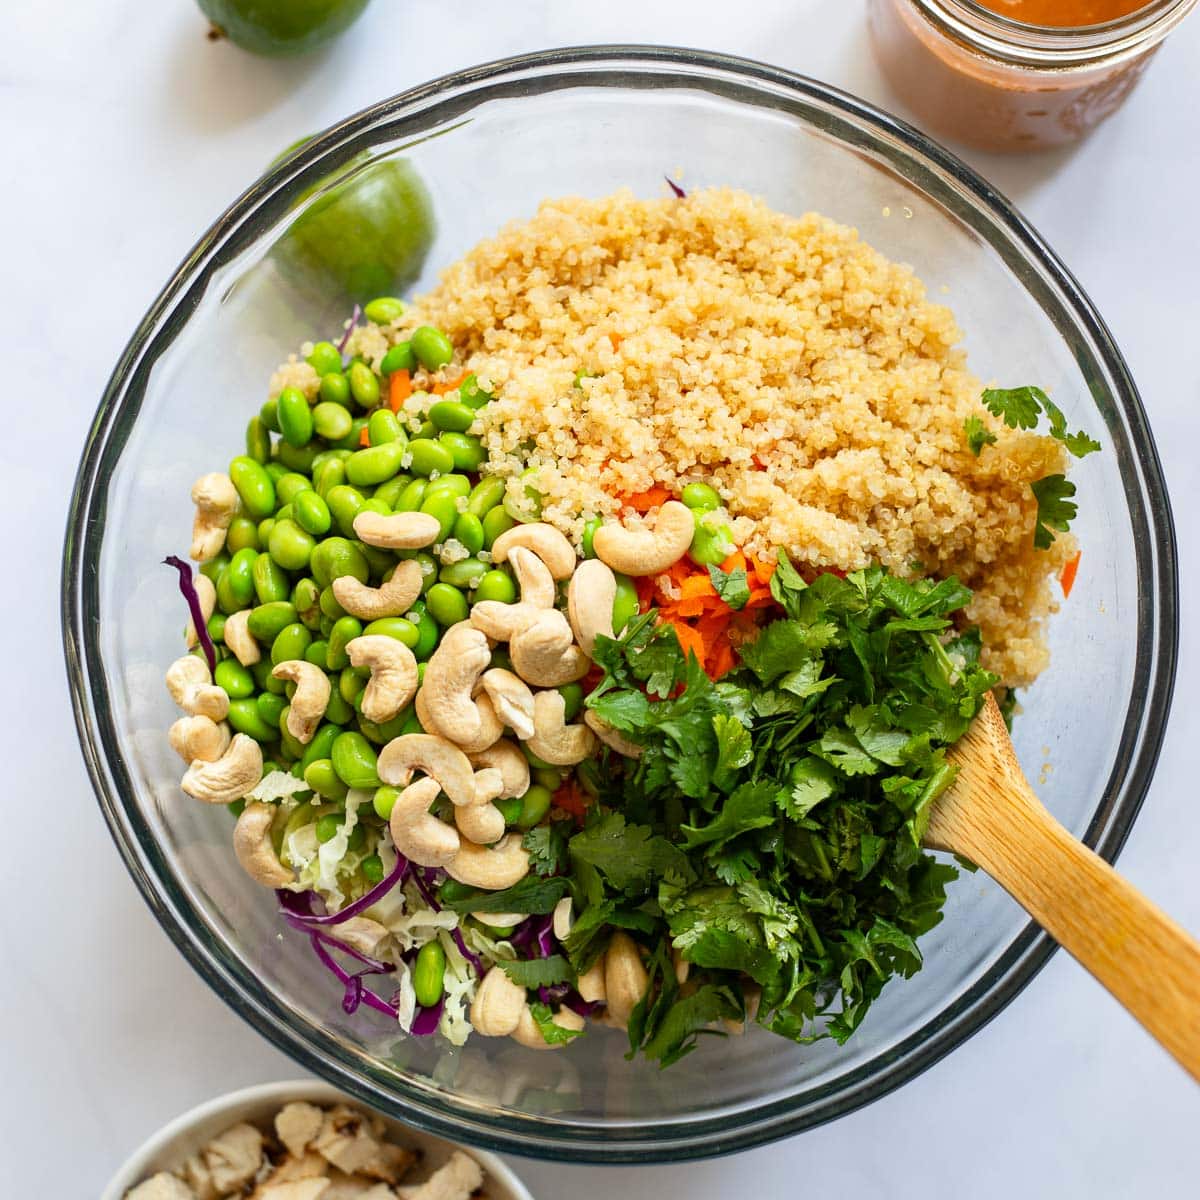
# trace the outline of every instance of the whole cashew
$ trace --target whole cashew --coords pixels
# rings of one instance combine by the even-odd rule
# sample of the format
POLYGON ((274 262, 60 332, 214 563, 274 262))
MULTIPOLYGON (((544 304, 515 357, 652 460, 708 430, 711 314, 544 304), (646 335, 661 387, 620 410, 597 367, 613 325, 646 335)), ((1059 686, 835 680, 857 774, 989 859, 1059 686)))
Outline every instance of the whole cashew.
POLYGON ((394 616, 400 616, 408 612, 421 594, 423 579, 420 564, 414 560, 405 560, 398 564, 390 579, 377 588, 370 587, 353 576, 340 576, 332 581, 333 596, 340 606, 350 615, 365 621, 394 616))
POLYGON ((489 845, 499 840, 504 834, 506 823, 503 815, 493 802, 503 791, 503 777, 498 769, 486 768, 475 773, 476 799, 469 805, 458 807, 454 810, 455 822, 461 835, 477 845, 489 845))
POLYGON ((206 716, 216 722, 224 720, 229 711, 229 699, 224 690, 211 683, 212 678, 206 663, 197 656, 188 654, 178 659, 166 670, 165 681, 169 692, 174 702, 188 714, 206 716))
POLYGON ((223 637, 224 644, 232 652, 239 663, 244 666, 250 666, 262 660, 261 650, 247 626, 251 609, 243 609, 227 617, 224 628, 223 637))
POLYGON ((593 539, 593 547, 597 558, 616 571, 635 577, 661 573, 678 561, 688 551, 695 533, 695 520, 691 511, 679 501, 670 500, 662 504, 650 528, 631 530, 618 523, 606 524, 597 529, 593 539))
POLYGON ((503 726, 488 697, 474 698, 476 686, 491 660, 491 650, 487 637, 467 621, 461 621, 446 630, 436 650, 427 662, 422 687, 425 709, 437 732, 469 753, 477 752, 494 743, 502 734, 503 726))
POLYGON ((193 761, 182 779, 181 786, 183 791, 194 798, 209 803, 228 803, 241 798, 257 784, 262 777, 263 763, 261 750, 257 742, 246 735, 239 733, 233 737, 224 754, 217 760, 210 762, 199 760, 193 761))
POLYGON ((294 882, 293 872, 282 865, 272 844, 271 831, 277 810, 272 805, 256 801, 248 804, 238 818, 233 835, 233 846, 238 861, 249 876, 261 885, 272 888, 280 888, 294 882))
POLYGON ((423 778, 404 788, 396 799, 389 818, 389 827, 393 841, 398 852, 419 865, 427 867, 446 867, 460 852, 460 838, 457 832, 428 811, 441 789, 437 778, 423 778))
POLYGON ((417 512, 404 512, 385 515, 369 511, 360 513, 354 518, 353 528, 357 537, 368 545, 393 549, 421 549, 435 542, 440 534, 440 522, 430 514, 417 512))
POLYGON ((673 944, 671 954, 674 974, 677 982, 681 986, 687 982, 690 972, 691 963, 683 957, 682 952, 673 944))
POLYGON ((614 637, 613 610, 617 587, 615 575, 609 567, 598 559, 590 559, 581 563, 572 577, 568 589, 568 616, 577 641, 584 652, 591 659, 597 636, 614 637))
POLYGON ((214 761, 220 758, 228 746, 231 739, 230 727, 225 723, 217 723, 204 716, 188 716, 175 721, 167 732, 171 746, 188 764, 195 760, 214 761))
POLYGON ((568 579, 576 568, 577 558, 575 551, 568 539, 555 527, 545 523, 517 524, 496 538, 491 549, 493 561, 499 563, 506 560, 514 547, 525 547, 532 551, 549 569, 555 580, 568 579))
POLYGON ((338 924, 336 935, 340 941, 344 942, 361 953, 378 957, 377 951, 381 942, 390 935, 390 931, 382 924, 369 918, 359 916, 351 918, 338 924))
POLYGON ((501 739, 485 750, 468 756, 475 768, 494 768, 501 774, 502 788, 497 797, 501 799, 523 796, 530 786, 530 765, 521 750, 509 740, 501 739))
POLYGON ((569 935, 573 922, 572 918, 573 902, 571 897, 565 896, 556 903, 552 916, 552 928, 555 937, 561 941, 569 935))
POLYGON ((476 1032, 485 1037, 507 1036, 515 1032, 526 1004, 526 990, 513 982, 499 966, 493 966, 480 981, 470 1008, 470 1022, 476 1032))
MULTIPOLYGON (((197 572, 193 579, 193 584, 199 600, 203 620, 207 623, 215 610, 216 602, 216 587, 210 578, 197 572)), ((188 648, 193 650, 199 643, 199 638, 194 619, 189 618, 185 631, 185 640, 188 648)))
POLYGON ((191 490, 191 498, 196 507, 194 519, 190 557, 197 562, 206 562, 217 556, 223 548, 227 531, 238 504, 238 494, 229 476, 222 473, 210 473, 197 478, 191 490))
POLYGON ((276 665, 272 671, 273 677, 294 682, 296 686, 286 721, 287 731, 302 744, 310 743, 324 714, 331 695, 331 684, 328 675, 319 667, 304 660, 287 660, 276 665))
POLYGON ((441 788, 456 806, 470 804, 475 798, 475 778, 471 764, 462 750, 442 737, 428 734, 406 734, 393 739, 380 752, 377 763, 377 772, 382 782, 395 786, 407 786, 411 781, 414 770, 419 769, 439 783, 441 788))
POLYGON ((470 914, 475 920, 484 925, 500 927, 514 927, 528 918, 530 914, 519 912, 474 912, 470 914))
POLYGON ((427 700, 423 688, 419 688, 414 698, 414 710, 422 729, 428 733, 435 733, 436 728, 429 712, 427 700))
POLYGON ((557 687, 583 677, 590 668, 590 659, 573 643, 573 635, 566 617, 557 608, 542 611, 530 626, 513 636, 509 648, 514 671, 529 684, 541 687, 557 687))
POLYGON ((584 724, 565 724, 565 699, 555 689, 537 692, 535 699, 535 734, 526 743, 534 755, 556 766, 574 765, 593 754, 596 748, 596 737, 584 724))
POLYGON ((608 1015, 624 1028, 627 1024, 634 1007, 644 994, 648 983, 648 975, 642 961, 637 945, 626 932, 619 930, 614 933, 604 956, 605 968, 604 976, 607 999, 608 1015))
POLYGON ((371 675, 362 696, 361 707, 362 715, 369 721, 382 724, 392 719, 411 701, 417 692, 419 677, 418 666, 411 650, 401 642, 387 635, 373 634, 352 639, 345 646, 350 663, 356 667, 369 667, 371 675))
POLYGON ((554 607, 556 596, 554 579, 549 569, 536 554, 522 546, 513 546, 510 558, 520 591, 521 599, 515 604, 496 601, 481 601, 472 608, 470 618, 473 625, 495 640, 507 641, 531 624, 541 612, 554 607))
POLYGON ((521 834, 507 834, 490 848, 464 842, 453 860, 444 865, 450 877, 466 885, 493 891, 511 887, 527 875, 529 870, 529 855, 523 847, 521 834))
POLYGON ((480 686, 491 702, 496 715, 503 724, 511 728, 518 738, 524 740, 532 736, 534 730, 533 723, 534 697, 528 685, 517 675, 503 668, 490 668, 480 678, 480 686))
POLYGON ((589 1003, 607 1003, 607 992, 605 980, 605 957, 603 953, 587 971, 578 976, 576 987, 582 999, 589 1003))
POLYGON ((641 756, 644 748, 628 738, 593 711, 588 709, 584 714, 584 722, 596 735, 600 741, 623 756, 635 759, 641 756))
MULTIPOLYGON (((527 1003, 522 1008, 518 1024, 511 1036, 521 1045, 531 1049, 544 1050, 562 1049, 568 1042, 547 1043, 534 1019, 527 1003)), ((558 1010, 553 1016, 553 1023, 561 1028, 578 1031, 582 1031, 585 1025, 585 1019, 566 1007, 558 1010)))

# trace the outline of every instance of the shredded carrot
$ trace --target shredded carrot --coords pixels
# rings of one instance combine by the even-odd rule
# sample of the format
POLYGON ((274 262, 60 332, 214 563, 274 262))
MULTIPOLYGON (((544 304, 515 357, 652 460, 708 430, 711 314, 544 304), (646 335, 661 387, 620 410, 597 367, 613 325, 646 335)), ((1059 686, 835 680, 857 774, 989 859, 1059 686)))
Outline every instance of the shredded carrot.
POLYGON ((617 333, 611 332, 607 334, 614 351, 618 350, 623 340, 623 335, 617 333))
POLYGON ((656 589, 654 581, 651 577, 640 577, 634 580, 639 602, 639 612, 644 613, 654 606, 656 589))
POLYGON ((705 668, 713 679, 719 679, 735 667, 736 663, 736 657, 730 644, 726 639, 715 644, 705 668))
POLYGON ((643 514, 660 506, 672 497, 672 493, 665 487, 657 485, 643 492, 621 495, 619 499, 623 505, 643 514))
POLYGON ((720 565, 720 569, 727 574, 737 570, 747 570, 747 560, 745 555, 739 550, 735 549, 720 565))
POLYGON ((1060 581, 1065 599, 1069 597, 1075 583, 1082 552, 1081 550, 1065 564, 1060 575, 1060 581))
POLYGON ((707 647, 704 639, 698 630, 681 621, 677 621, 672 623, 684 655, 694 654, 700 665, 704 666, 707 655, 707 647))
POLYGON ((749 555, 748 561, 758 583, 762 585, 768 585, 778 566, 775 561, 768 562, 749 555))
POLYGON ((701 574, 697 573, 689 576, 680 581, 680 598, 684 600, 705 597, 717 597, 716 589, 707 573, 701 574))
POLYGON ((458 388, 466 376, 465 370, 457 375, 433 385, 430 390, 433 394, 440 395, 444 395, 458 388))
POLYGON ((359 446, 365 448, 371 446, 369 432, 368 428, 365 426, 361 428, 359 438, 359 446))
POLYGON ((406 400, 411 396, 413 390, 409 370, 401 369, 392 373, 389 382, 389 406, 393 413, 398 413, 406 400))
POLYGON ((588 798, 572 775, 555 791, 553 798, 553 806, 573 817, 577 823, 582 823, 589 805, 588 798))

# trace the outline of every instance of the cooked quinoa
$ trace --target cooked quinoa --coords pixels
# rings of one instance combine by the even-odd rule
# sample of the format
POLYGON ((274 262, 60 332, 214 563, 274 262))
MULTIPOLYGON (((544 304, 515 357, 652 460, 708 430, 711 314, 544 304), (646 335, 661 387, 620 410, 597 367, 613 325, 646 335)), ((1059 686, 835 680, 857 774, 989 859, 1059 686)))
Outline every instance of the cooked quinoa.
POLYGON ((985 416, 951 310, 931 302, 911 268, 887 260, 849 229, 815 213, 791 218, 740 192, 713 188, 686 197, 640 200, 626 190, 604 198, 547 200, 533 217, 480 244, 443 274, 441 284, 385 331, 370 325, 355 333, 350 348, 377 363, 389 344, 425 322, 444 329, 484 385, 497 394, 476 425, 490 451, 489 470, 508 475, 514 499, 525 490, 517 475, 535 466, 543 517, 578 541, 586 519, 621 513, 620 496, 704 479, 719 490, 738 544, 757 555, 782 545, 801 563, 847 571, 876 560, 901 573, 955 574, 977 592, 967 614, 982 627, 986 664, 1012 686, 1028 684, 1048 663, 1042 621, 1053 608, 1051 580, 1076 549, 1070 536, 1059 536, 1047 552, 1032 547, 1036 505, 1029 483, 1066 468, 1064 449, 1049 437, 1009 429, 985 416), (966 444, 962 422, 969 415, 983 416, 998 441, 974 458, 966 444))

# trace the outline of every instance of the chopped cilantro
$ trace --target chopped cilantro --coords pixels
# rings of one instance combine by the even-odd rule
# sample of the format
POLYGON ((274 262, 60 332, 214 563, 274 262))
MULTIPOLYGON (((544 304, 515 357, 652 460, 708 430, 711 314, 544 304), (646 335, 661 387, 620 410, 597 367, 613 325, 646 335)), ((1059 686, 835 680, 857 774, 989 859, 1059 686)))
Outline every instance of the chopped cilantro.
POLYGON ((549 1006, 543 1003, 533 1003, 530 1007, 531 1014, 545 1041, 549 1045, 559 1045, 567 1043, 580 1035, 583 1030, 569 1029, 554 1022, 554 1015, 549 1006))
POLYGON ((526 988, 535 988, 563 983, 573 983, 576 977, 575 973, 566 958, 561 955, 553 955, 549 957, 515 961, 497 960, 496 965, 502 969, 513 983, 526 988))
POLYGON ((1033 482, 1031 488, 1037 501, 1037 515, 1035 527, 1034 544, 1037 549, 1049 549, 1054 539, 1055 531, 1066 532, 1077 513, 1077 506, 1070 498, 1074 496, 1076 491, 1075 485, 1062 474, 1053 474, 1033 482))
POLYGON ((996 443, 998 437, 988 429, 980 417, 973 415, 966 417, 964 423, 964 430, 968 446, 971 452, 975 457, 979 457, 984 447, 996 443))
POLYGON ((733 610, 741 610, 750 598, 750 590, 747 580, 747 573, 743 567, 727 573, 717 566, 709 564, 708 571, 712 583, 719 597, 733 610))

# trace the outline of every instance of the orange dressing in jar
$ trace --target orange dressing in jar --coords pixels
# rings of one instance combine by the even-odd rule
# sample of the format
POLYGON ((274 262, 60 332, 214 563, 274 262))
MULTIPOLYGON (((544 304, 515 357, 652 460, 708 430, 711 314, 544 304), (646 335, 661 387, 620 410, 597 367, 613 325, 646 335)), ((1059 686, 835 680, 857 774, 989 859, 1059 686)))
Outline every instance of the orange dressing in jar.
POLYGON ((1077 141, 1118 108, 1132 90, 1163 39, 1195 5, 1198 0, 868 0, 871 39, 880 64, 899 96, 933 129, 986 149, 1010 151, 1050 148, 1077 141))

